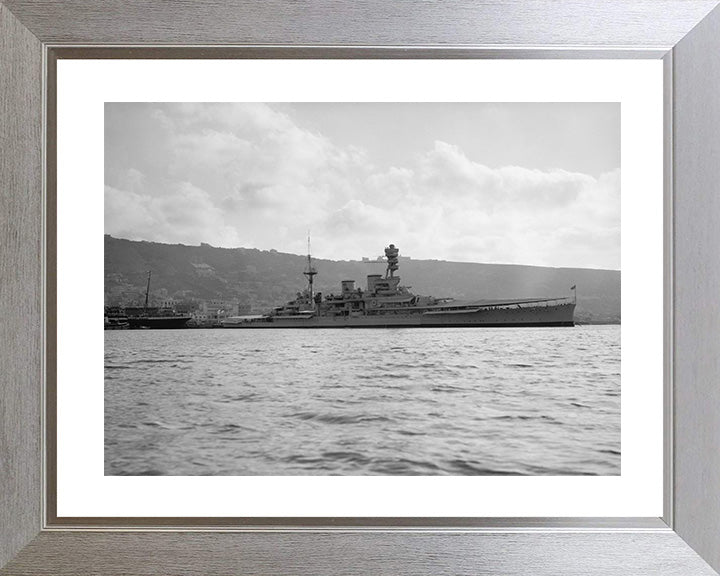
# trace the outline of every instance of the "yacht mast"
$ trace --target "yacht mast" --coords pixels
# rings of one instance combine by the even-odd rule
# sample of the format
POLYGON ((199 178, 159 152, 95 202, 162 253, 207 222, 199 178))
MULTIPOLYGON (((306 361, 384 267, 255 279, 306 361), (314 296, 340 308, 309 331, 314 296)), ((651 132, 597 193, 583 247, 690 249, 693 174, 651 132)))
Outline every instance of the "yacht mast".
POLYGON ((144 307, 145 311, 147 311, 149 300, 150 281, 151 277, 151 271, 148 271, 147 284, 145 299, 145 303, 144 307))

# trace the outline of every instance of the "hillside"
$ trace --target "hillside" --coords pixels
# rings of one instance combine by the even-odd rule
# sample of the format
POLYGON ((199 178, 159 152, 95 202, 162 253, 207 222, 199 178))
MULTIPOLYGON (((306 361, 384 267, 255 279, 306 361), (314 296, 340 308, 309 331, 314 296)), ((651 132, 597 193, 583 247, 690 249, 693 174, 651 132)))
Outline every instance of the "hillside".
MULTIPOLYGON (((205 245, 197 246, 175 245, 119 239, 106 235, 104 240, 105 256, 105 304, 140 304, 144 298, 147 270, 152 270, 151 300, 157 301, 168 298, 184 301, 220 299, 236 299, 255 312, 263 312, 294 297, 295 293, 304 287, 305 280, 302 274, 306 261, 304 256, 245 248, 227 249, 205 245)), ((620 271, 466 263, 429 260, 417 260, 401 257, 399 273, 404 285, 411 286, 414 293, 462 299, 570 295, 569 286, 577 285, 578 302, 576 320, 595 322, 620 322, 620 271)), ((383 265, 358 261, 335 261, 318 259, 314 261, 319 273, 316 279, 316 289, 325 293, 338 292, 340 280, 355 279, 358 286, 364 287, 366 274, 384 272, 383 265)))

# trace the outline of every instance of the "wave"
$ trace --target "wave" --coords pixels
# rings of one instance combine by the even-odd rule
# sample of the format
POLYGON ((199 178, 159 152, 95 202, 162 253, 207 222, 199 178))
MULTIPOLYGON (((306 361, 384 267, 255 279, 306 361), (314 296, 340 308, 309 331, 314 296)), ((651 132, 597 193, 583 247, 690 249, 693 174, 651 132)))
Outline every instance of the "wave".
POLYGON ((392 421, 388 418, 380 415, 363 415, 359 414, 351 415, 327 414, 307 412, 301 412, 290 415, 291 417, 306 421, 315 421, 327 424, 353 424, 375 422, 392 421))

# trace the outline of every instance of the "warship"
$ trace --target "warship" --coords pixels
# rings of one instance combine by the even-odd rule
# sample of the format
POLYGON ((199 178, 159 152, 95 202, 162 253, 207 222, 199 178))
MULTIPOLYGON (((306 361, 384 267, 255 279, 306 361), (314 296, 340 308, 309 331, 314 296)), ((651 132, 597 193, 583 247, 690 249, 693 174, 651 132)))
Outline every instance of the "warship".
POLYGON ((365 288, 355 287, 355 280, 342 280, 338 294, 324 295, 314 291, 314 278, 318 273, 311 258, 308 240, 307 266, 303 273, 307 279, 307 287, 293 300, 275 308, 267 314, 236 316, 225 319, 221 325, 226 328, 357 328, 442 327, 535 327, 574 326, 574 311, 576 303, 576 286, 571 287, 572 297, 490 299, 466 301, 417 295, 411 292, 409 287, 400 285, 401 278, 395 274, 399 271, 399 249, 392 243, 384 250, 385 258, 379 260, 387 265, 385 274, 369 274, 365 288))

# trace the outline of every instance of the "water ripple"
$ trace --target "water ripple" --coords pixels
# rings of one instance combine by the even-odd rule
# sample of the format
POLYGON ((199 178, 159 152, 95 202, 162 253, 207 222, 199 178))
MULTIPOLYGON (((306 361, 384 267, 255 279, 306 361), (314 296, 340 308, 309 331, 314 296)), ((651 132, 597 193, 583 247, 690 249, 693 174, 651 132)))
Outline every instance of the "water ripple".
POLYGON ((620 473, 620 328, 592 326, 569 329, 422 329, 361 331, 347 330, 262 330, 106 331, 105 336, 105 474, 114 475, 616 475, 620 473))

